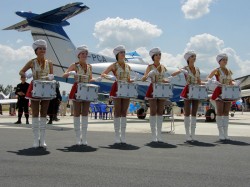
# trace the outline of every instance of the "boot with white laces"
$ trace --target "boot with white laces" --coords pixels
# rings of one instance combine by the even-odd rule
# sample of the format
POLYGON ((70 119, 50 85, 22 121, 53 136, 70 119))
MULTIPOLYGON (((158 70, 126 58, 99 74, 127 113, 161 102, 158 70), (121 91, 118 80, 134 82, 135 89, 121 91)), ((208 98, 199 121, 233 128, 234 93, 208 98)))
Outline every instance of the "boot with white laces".
POLYGON ((190 135, 190 116, 184 116, 184 123, 186 135, 186 141, 192 141, 192 139, 190 135))
POLYGON ((115 143, 121 143, 120 136, 120 128, 121 124, 120 126, 121 122, 121 118, 119 117, 117 118, 116 116, 114 119, 114 123, 115 137, 115 143))
POLYGON ((152 137, 152 141, 155 142, 157 142, 156 125, 156 116, 150 116, 150 120, 148 121, 150 121, 150 125, 152 137))
POLYGON ((216 120, 219 133, 219 139, 223 141, 224 140, 225 140, 224 132, 223 125, 223 116, 216 116, 216 120))
POLYGON ((34 138, 33 148, 38 148, 39 146, 39 141, 40 137, 39 132, 39 118, 35 117, 33 117, 32 120, 32 127, 34 138))
POLYGON ((126 132, 127 118, 125 117, 121 117, 121 143, 126 143, 126 134, 125 136, 126 132))
POLYGON ((45 134, 46 126, 47 118, 43 117, 41 117, 40 120, 40 147, 46 148, 47 146, 45 142, 45 134))
POLYGON ((74 117, 74 128, 76 135, 76 143, 77 145, 81 145, 81 136, 80 121, 80 117, 74 117))
POLYGON ((196 117, 195 116, 191 116, 191 139, 194 140, 195 140, 195 136, 196 122, 196 117))
POLYGON ((87 135, 88 121, 88 116, 82 116, 82 122, 81 120, 82 124, 82 143, 83 145, 87 145, 87 135))
POLYGON ((226 140, 230 140, 229 136, 228 135, 228 128, 229 120, 229 116, 224 116, 223 120, 223 124, 224 136, 226 140))
POLYGON ((159 142, 163 142, 162 137, 162 130, 163 116, 157 116, 157 141, 159 142))

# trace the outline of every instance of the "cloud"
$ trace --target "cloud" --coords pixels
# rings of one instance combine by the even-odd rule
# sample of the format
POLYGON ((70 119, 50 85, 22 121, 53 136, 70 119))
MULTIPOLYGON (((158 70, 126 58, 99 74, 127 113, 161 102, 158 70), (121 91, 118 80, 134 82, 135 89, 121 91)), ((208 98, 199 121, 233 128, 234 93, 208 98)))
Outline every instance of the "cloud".
POLYGON ((121 44, 125 45, 128 50, 143 46, 147 46, 150 45, 153 39, 160 36, 162 34, 162 30, 157 27, 157 25, 153 25, 148 22, 146 22, 136 18, 132 19, 128 19, 128 20, 117 17, 115 18, 108 18, 104 20, 100 21, 95 24, 94 32, 93 34, 99 41, 98 47, 102 48, 106 48, 107 47, 112 48, 117 45, 121 44))
POLYGON ((216 56, 220 53, 226 53, 229 57, 228 65, 226 66, 232 70, 234 74, 234 78, 242 76, 249 74, 250 68, 249 66, 250 62, 249 60, 244 60, 239 57, 237 53, 233 48, 227 47, 225 45, 224 41, 217 37, 210 34, 204 33, 202 34, 191 37, 189 42, 188 42, 184 51, 192 50, 196 51, 197 55, 197 58, 196 65, 207 72, 208 73, 210 73, 213 69, 218 67, 218 64, 216 60, 216 56))
POLYGON ((186 19, 196 19, 201 17, 210 12, 209 5, 215 0, 187 0, 182 6, 181 8, 184 14, 186 19))
MULTIPOLYGON (((235 78, 249 74, 250 70, 250 61, 241 59, 233 48, 226 46, 223 40, 217 37, 207 33, 196 35, 190 38, 188 43, 187 43, 185 48, 176 55, 171 54, 165 51, 162 51, 161 63, 169 67, 182 67, 187 65, 183 57, 185 52, 190 50, 194 50, 197 55, 196 66, 207 73, 209 73, 214 69, 218 67, 218 64, 216 60, 216 56, 220 53, 227 53, 229 57, 228 67, 233 71, 234 75, 233 77, 235 78)), ((134 47, 133 50, 136 50, 141 56, 145 62, 149 63, 153 63, 151 58, 149 55, 149 49, 145 47, 134 47)), ((112 49, 110 48, 105 48, 100 52, 105 55, 113 56, 112 49)))
POLYGON ((4 84, 5 86, 9 84, 14 86, 18 83, 20 82, 19 77, 19 72, 22 67, 26 64, 26 62, 35 56, 34 53, 33 49, 29 46, 22 46, 21 48, 15 49, 5 45, 0 45, 0 80, 1 80, 0 84, 4 84))
POLYGON ((21 39, 17 39, 16 43, 18 43, 18 44, 23 42, 23 40, 21 39))

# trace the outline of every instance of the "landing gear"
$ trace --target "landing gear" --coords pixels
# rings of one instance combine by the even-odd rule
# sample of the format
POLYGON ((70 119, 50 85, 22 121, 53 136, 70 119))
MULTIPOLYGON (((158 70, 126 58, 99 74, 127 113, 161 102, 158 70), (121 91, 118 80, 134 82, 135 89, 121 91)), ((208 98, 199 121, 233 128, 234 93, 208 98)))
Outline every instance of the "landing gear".
POLYGON ((205 115, 206 119, 205 122, 215 122, 216 120, 216 114, 214 109, 210 109, 208 110, 207 110, 205 115))
POLYGON ((142 108, 141 108, 137 110, 137 115, 138 119, 145 119, 146 118, 146 114, 147 114, 145 110, 142 108))

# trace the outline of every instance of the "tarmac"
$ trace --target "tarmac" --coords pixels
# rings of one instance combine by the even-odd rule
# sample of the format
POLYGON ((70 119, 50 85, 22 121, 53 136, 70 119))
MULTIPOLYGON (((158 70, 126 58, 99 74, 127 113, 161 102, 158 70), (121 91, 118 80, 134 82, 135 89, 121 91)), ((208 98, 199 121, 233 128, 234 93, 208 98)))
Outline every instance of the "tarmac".
POLYGON ((230 117, 229 126, 229 134, 232 141, 218 142, 218 135, 217 126, 215 122, 206 123, 204 116, 197 117, 196 141, 192 143, 186 143, 184 133, 183 116, 175 116, 171 119, 165 119, 163 125, 163 135, 164 143, 156 144, 150 142, 151 138, 148 115, 144 121, 134 116, 128 115, 127 131, 126 136, 128 145, 113 145, 114 138, 113 119, 102 120, 89 117, 88 140, 88 146, 75 146, 75 135, 73 127, 73 120, 72 116, 59 116, 60 120, 52 125, 47 125, 46 136, 47 149, 35 149, 31 148, 33 141, 31 126, 24 124, 18 125, 12 124, 17 120, 17 116, 9 116, 6 112, 0 118, 0 186, 120 186, 214 186, 237 186, 250 187, 250 112, 236 112, 234 117, 230 117))

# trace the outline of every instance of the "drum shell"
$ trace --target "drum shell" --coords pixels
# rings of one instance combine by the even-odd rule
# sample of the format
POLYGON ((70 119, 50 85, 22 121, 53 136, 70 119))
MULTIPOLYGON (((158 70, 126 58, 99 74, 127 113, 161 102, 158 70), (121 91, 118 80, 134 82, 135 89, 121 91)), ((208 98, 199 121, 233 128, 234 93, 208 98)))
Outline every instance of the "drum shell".
POLYGON ((153 86, 153 94, 152 92, 153 98, 171 98, 173 95, 173 86, 171 84, 163 83, 154 83, 153 86))
POLYGON ((33 83, 32 97, 35 98, 48 99, 52 99, 56 97, 56 81, 48 81, 34 80, 33 83))
POLYGON ((202 100, 207 100, 208 98, 208 91, 206 87, 202 85, 189 85, 189 90, 188 97, 189 99, 202 100))
POLYGON ((78 83, 77 88, 77 93, 75 95, 76 100, 91 101, 96 101, 98 99, 98 95, 99 87, 98 85, 83 83, 78 83))
POLYGON ((138 86, 138 85, 134 83, 130 83, 119 81, 117 82, 118 86, 118 89, 116 93, 117 97, 120 98, 137 98, 138 94, 137 90, 138 86))

